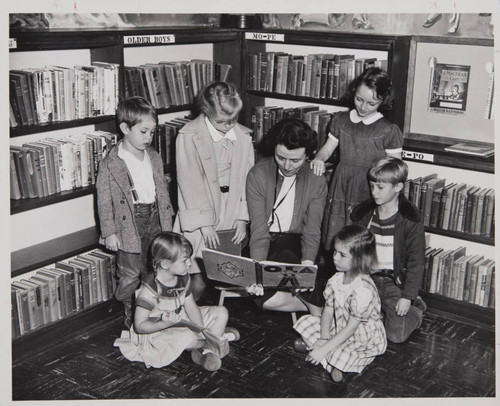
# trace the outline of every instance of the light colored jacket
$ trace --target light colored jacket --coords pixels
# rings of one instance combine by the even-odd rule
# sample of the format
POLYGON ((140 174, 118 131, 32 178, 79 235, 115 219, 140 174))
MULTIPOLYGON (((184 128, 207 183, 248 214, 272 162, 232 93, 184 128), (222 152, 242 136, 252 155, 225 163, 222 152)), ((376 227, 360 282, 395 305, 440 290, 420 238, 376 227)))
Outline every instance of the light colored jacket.
MULTIPOLYGON (((117 235, 121 243, 121 249, 126 252, 135 253, 141 253, 141 240, 135 222, 133 203, 129 180, 127 174, 127 167, 125 161, 118 156, 118 144, 109 153, 100 163, 96 184, 97 192, 97 202, 101 236, 105 238, 113 234, 117 235)), ((172 221, 173 211, 166 181, 163 172, 163 164, 160 156, 153 148, 149 147, 146 150, 151 161, 153 175, 156 191, 156 197, 162 231, 172 231, 172 221)))
POLYGON ((176 160, 178 191, 178 212, 174 226, 174 231, 181 232, 188 238, 193 245, 195 254, 200 245, 201 234, 200 227, 211 226, 218 230, 234 228, 234 221, 239 220, 249 221, 246 197, 245 186, 246 177, 254 162, 254 152, 251 138, 249 134, 251 130, 237 123, 234 129, 237 138, 234 144, 231 165, 230 178, 225 215, 222 219, 220 211, 222 195, 218 178, 216 156, 214 144, 204 120, 206 115, 200 114, 197 118, 184 126, 180 131, 176 140, 176 160))

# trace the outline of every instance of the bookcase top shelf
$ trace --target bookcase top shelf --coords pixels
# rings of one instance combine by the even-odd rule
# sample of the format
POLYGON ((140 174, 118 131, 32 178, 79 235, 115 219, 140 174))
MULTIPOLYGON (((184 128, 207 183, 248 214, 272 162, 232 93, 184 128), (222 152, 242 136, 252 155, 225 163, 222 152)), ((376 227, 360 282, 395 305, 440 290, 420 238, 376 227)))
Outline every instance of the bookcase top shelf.
POLYGON ((267 29, 259 29, 255 30, 248 30, 245 34, 246 39, 250 41, 277 42, 272 40, 252 39, 250 33, 265 34, 279 34, 284 36, 284 40, 279 42, 287 44, 294 44, 308 46, 320 46, 359 49, 382 50, 389 51, 396 40, 406 38, 409 42, 410 36, 379 35, 375 34, 340 32, 322 31, 294 30, 267 29))
POLYGON ((175 35, 175 42, 165 43, 161 42, 155 43, 146 43, 125 45, 128 47, 166 45, 197 43, 211 43, 233 41, 238 39, 240 35, 239 30, 195 27, 189 28, 167 27, 148 27, 146 28, 115 28, 91 30, 87 29, 61 30, 29 31, 9 31, 9 38, 15 40, 16 46, 8 48, 11 52, 20 51, 51 50, 76 49, 84 49, 117 46, 123 45, 123 37, 128 36, 146 36, 175 35))

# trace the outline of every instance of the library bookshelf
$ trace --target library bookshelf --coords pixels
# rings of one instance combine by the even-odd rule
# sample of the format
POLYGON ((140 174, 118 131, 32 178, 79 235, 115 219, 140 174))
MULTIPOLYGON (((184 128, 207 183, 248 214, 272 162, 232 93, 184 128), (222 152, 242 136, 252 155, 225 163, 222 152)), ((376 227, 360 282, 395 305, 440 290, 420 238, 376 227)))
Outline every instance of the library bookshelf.
MULTIPOLYGON (((164 27, 163 28, 86 30, 10 31, 10 69, 38 68, 56 62, 68 67, 91 64, 96 61, 114 64, 118 67, 118 92, 120 99, 124 97, 124 64, 156 63, 171 58, 185 59, 202 57, 232 66, 228 80, 238 83, 241 69, 239 54, 241 33, 235 30, 164 27)), ((13 281, 33 275, 36 270, 100 247, 96 214, 86 215, 84 220, 77 219, 82 211, 95 214, 95 186, 91 184, 42 197, 11 199, 11 222, 13 228, 29 224, 28 232, 37 230, 37 236, 27 241, 18 236, 14 239, 11 255, 11 276, 13 281), (44 220, 50 223, 49 228, 44 220)), ((40 326, 13 339, 12 353, 14 361, 55 344, 63 340, 83 334, 107 321, 121 311, 121 305, 111 298, 69 315, 62 319, 40 326)), ((26 142, 35 142, 46 137, 59 139, 75 131, 105 131, 117 134, 115 118, 114 114, 60 121, 55 121, 11 127, 10 132, 11 145, 21 146, 26 142)), ((158 109, 160 123, 172 114, 193 110, 191 103, 158 109)))

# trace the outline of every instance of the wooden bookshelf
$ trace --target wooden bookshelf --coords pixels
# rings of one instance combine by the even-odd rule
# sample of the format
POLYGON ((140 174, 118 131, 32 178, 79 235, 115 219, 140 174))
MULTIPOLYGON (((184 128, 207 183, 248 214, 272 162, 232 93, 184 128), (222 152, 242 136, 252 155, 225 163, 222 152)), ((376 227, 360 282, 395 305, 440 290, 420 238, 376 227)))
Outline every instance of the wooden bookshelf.
POLYGON ((421 292, 421 296, 428 306, 429 308, 438 309, 438 310, 453 314, 457 314, 465 318, 485 323, 493 327, 495 326, 495 309, 487 307, 484 307, 459 300, 450 298, 437 294, 433 294, 425 292, 421 292))
MULTIPOLYGON (((124 51, 126 47, 159 46, 212 43, 213 61, 232 65, 231 80, 240 88, 241 63, 240 54, 242 32, 238 30, 212 28, 158 27, 135 29, 92 29, 28 31, 10 32, 10 52, 57 51, 88 49, 90 54, 90 62, 97 61, 116 63, 121 67, 125 66, 124 51), (130 44, 125 40, 130 36, 159 37, 173 39, 172 43, 142 43, 130 44)), ((122 307, 120 303, 110 299, 28 332, 12 341, 12 358, 18 360, 68 339, 74 339, 107 322, 121 313, 122 307)), ((99 237, 96 225, 71 233, 11 253, 11 277, 16 278, 40 268, 99 247, 98 241, 99 237)), ((92 125, 97 129, 117 133, 114 115, 10 128, 10 138, 28 135, 46 134, 53 131, 77 128, 92 125)), ((95 186, 89 186, 55 194, 42 198, 11 200, 11 215, 20 213, 89 195, 95 195, 95 186)), ((191 104, 158 109, 158 114, 165 114, 191 110, 191 104)), ((124 97, 124 71, 122 67, 119 72, 120 97, 124 97)), ((71 61, 66 61, 66 66, 72 66, 71 61)))
POLYGON ((112 299, 96 304, 64 318, 28 332, 12 341, 12 359, 17 362, 53 347, 67 340, 73 340, 86 334, 91 334, 93 329, 97 329, 101 326, 114 319, 123 311, 122 304, 112 299))
POLYGON ((461 169, 466 169, 481 172, 495 174, 495 167, 494 156, 486 158, 448 152, 443 149, 454 144, 458 141, 441 138, 437 141, 436 137, 430 138, 427 136, 414 134, 411 138, 406 137, 404 143, 404 151, 417 154, 412 154, 415 158, 406 156, 404 159, 418 162, 429 162, 419 158, 420 153, 432 156, 433 160, 428 163, 438 166, 443 166, 461 169))
POLYGON ((38 208, 69 200, 88 195, 93 194, 95 195, 95 186, 90 186, 78 188, 73 190, 60 192, 46 197, 38 198, 31 198, 15 200, 11 199, 10 202, 10 211, 11 215, 16 214, 38 208))
POLYGON ((58 261, 98 247, 98 233, 96 227, 90 227, 85 229, 75 232, 32 246, 15 251, 11 253, 11 276, 18 276, 41 267, 54 263, 58 261))
POLYGON ((438 229, 430 227, 426 227, 425 230, 427 232, 444 236, 459 239, 487 245, 491 246, 495 246, 495 241, 494 237, 487 237, 479 235, 475 235, 468 233, 453 231, 438 229))

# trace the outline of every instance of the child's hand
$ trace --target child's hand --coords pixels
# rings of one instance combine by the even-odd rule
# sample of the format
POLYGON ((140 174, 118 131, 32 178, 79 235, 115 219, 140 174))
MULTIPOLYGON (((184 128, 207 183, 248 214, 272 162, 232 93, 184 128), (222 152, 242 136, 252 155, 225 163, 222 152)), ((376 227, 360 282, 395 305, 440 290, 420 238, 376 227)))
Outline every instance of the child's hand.
POLYGON ((324 344, 328 341, 324 340, 322 340, 318 343, 320 344, 316 343, 315 344, 312 349, 306 357, 305 360, 315 365, 319 364, 322 360, 326 358, 328 351, 325 345, 324 344))
POLYGON ((398 316, 405 316, 408 312, 410 308, 411 304, 411 300, 404 298, 400 298, 397 303, 396 306, 396 312, 398 316))
POLYGON ((162 313, 161 317, 161 321, 162 321, 167 323, 169 327, 178 323, 181 319, 180 315, 176 313, 173 311, 166 311, 162 313))
POLYGON ((315 175, 320 176, 325 172, 325 162, 321 160, 317 159, 313 159, 310 164, 310 166, 313 171, 315 175))
POLYGON ((205 226, 200 229, 204 240, 205 246, 212 249, 216 249, 219 244, 219 239, 217 233, 214 228, 213 226, 205 226))
POLYGON ((113 234, 105 238, 105 244, 106 248, 112 251, 117 251, 121 248, 121 244, 117 235, 115 234, 113 234))
POLYGON ((238 244, 242 242, 246 235, 246 222, 242 220, 236 220, 235 223, 235 227, 236 231, 234 236, 231 241, 235 244, 238 244))
POLYGON ((264 294, 264 290, 262 285, 260 284, 253 284, 245 289, 248 291, 246 292, 252 295, 258 296, 262 296, 264 294))

